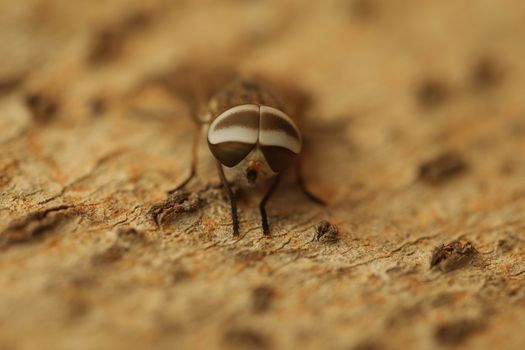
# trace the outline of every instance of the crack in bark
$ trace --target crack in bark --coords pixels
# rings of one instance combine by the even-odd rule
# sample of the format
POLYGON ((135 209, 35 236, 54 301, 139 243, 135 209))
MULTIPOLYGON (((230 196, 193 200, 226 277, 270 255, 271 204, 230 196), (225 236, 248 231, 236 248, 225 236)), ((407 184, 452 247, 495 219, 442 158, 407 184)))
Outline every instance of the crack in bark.
POLYGON ((402 244, 396 248, 390 251, 391 254, 396 253, 409 246, 415 245, 425 240, 427 240, 435 238, 441 234, 442 233, 441 231, 437 233, 432 235, 431 235, 419 237, 417 239, 406 242, 402 244))
POLYGON ((87 173, 74 180, 68 184, 63 187, 60 192, 42 201, 38 202, 39 205, 46 204, 58 198, 63 196, 70 188, 79 183, 85 180, 90 178, 93 174, 95 172, 103 165, 112 159, 124 153, 124 149, 117 149, 112 151, 98 159, 95 163, 91 170, 87 173))
POLYGON ((166 218, 170 218, 175 214, 193 212, 202 207, 205 201, 198 193, 182 191, 177 191, 169 195, 167 199, 159 203, 153 205, 148 212, 158 228, 161 228, 166 218))
POLYGON ((0 233, 0 248, 5 248, 15 244, 19 244, 31 242, 39 238, 56 227, 65 219, 71 215, 71 211, 74 207, 70 205, 61 205, 59 206, 53 207, 38 211, 32 212, 19 219, 16 219, 9 224, 7 228, 0 233))
POLYGON ((525 270, 523 270, 521 271, 516 273, 511 276, 516 277, 522 275, 523 275, 525 274, 525 270))

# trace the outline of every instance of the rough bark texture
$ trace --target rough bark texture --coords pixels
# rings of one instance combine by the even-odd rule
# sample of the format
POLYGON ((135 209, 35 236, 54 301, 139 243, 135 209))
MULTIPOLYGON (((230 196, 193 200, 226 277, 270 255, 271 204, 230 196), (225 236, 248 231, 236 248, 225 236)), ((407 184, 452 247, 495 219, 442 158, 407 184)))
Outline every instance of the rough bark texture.
POLYGON ((86 349, 281 348, 382 349, 455 347, 525 349, 525 69, 525 3, 521 0, 468 0, 426 1, 413 0, 255 1, 7 1, 1 1, 0 38, 0 349, 86 349), (199 179, 168 199, 166 192, 182 180, 188 171, 193 126, 184 93, 158 82, 173 75, 180 65, 197 60, 231 63, 247 73, 262 74, 296 84, 309 92, 314 101, 303 128, 309 142, 304 165, 308 185, 330 203, 323 209, 307 201, 292 184, 284 184, 269 206, 273 237, 262 237, 256 201, 247 194, 240 203, 241 239, 232 239, 228 203, 202 146, 199 179))

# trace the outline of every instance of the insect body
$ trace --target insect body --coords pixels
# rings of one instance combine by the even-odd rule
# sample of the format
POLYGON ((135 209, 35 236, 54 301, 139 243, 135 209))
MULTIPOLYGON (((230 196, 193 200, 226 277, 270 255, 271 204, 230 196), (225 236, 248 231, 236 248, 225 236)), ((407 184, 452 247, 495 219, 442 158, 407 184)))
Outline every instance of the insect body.
MULTIPOLYGON (((252 186, 269 184, 259 205, 264 235, 269 235, 270 231, 266 210, 266 204, 274 192, 285 170, 295 163, 297 184, 310 199, 319 204, 324 203, 304 186, 299 166, 298 157, 303 147, 303 141, 299 128, 288 111, 277 98, 256 82, 239 79, 234 79, 213 94, 205 111, 206 117, 193 118, 209 123, 207 138, 209 149, 216 160, 219 176, 230 198, 233 232, 236 237, 239 233, 236 196, 226 176, 232 174, 235 182, 252 186)), ((192 167, 190 175, 177 189, 188 183, 195 174, 196 144, 194 141, 192 167)))
MULTIPOLYGON (((243 180, 252 186, 260 179, 273 179, 260 204, 263 230, 266 235, 270 233, 265 206, 275 189, 283 173, 295 160, 302 148, 302 136, 294 121, 284 112, 280 101, 257 84, 249 81, 238 80, 232 83, 220 92, 211 102, 211 109, 214 117, 208 130, 207 140, 210 151, 218 161, 218 167, 219 175, 230 196, 232 212, 234 236, 238 234, 238 224, 235 198, 224 173, 224 167, 233 169, 239 180, 243 180)), ((310 197, 320 202, 317 198, 308 192, 310 197)))

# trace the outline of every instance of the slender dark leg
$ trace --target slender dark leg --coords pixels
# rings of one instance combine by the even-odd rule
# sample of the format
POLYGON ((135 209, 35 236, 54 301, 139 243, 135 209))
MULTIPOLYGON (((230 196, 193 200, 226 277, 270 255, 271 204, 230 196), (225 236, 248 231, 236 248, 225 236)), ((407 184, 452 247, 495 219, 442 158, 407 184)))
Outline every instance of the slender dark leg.
POLYGON ((303 193, 313 202, 319 205, 326 205, 325 201, 320 198, 309 190, 305 184, 300 163, 300 162, 299 158, 296 163, 296 180, 297 184, 303 193))
POLYGON ((198 152, 198 148, 200 137, 200 132, 201 130, 199 126, 196 126, 193 137, 192 152, 192 156, 189 175, 175 188, 167 191, 169 195, 183 188, 194 178, 196 174, 197 162, 198 152))
POLYGON ((232 222, 233 234, 236 238, 239 234, 239 222, 237 212, 237 207, 236 196, 226 178, 223 170, 221 164, 217 162, 219 176, 228 194, 230 200, 231 210, 232 222))
POLYGON ((267 216, 266 209, 265 207, 269 199, 270 199, 278 185, 281 177, 280 173, 274 179, 260 203, 259 206, 260 213, 262 221, 262 226, 264 235, 270 235, 270 230, 267 216))

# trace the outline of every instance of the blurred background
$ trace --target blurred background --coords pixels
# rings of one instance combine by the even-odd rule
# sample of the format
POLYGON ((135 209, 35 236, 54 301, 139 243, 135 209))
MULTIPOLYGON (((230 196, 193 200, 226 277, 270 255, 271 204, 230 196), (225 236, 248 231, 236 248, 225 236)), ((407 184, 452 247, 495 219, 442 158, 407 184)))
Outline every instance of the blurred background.
POLYGON ((332 348, 336 349, 433 348, 455 346, 523 348, 525 341, 521 331, 525 317, 517 311, 524 304, 525 140, 525 2, 518 0, 375 0, 279 1, 245 0, 113 1, 25 0, 0 2, 0 338, 0 349, 233 348, 332 348), (241 217, 242 239, 235 244, 230 238, 228 206, 220 190, 210 185, 216 174, 205 170, 189 195, 179 200, 187 209, 167 209, 169 218, 158 228, 150 218, 167 206, 165 191, 175 186, 189 170, 192 124, 184 97, 162 82, 192 80, 176 74, 180 66, 194 64, 197 72, 203 65, 228 64, 247 74, 261 74, 306 90, 313 102, 302 125, 308 145, 304 167, 307 181, 330 204, 325 209, 308 204, 292 186, 285 186, 270 208, 275 234, 269 241, 261 236, 256 207, 245 204, 241 217), (337 244, 316 239, 315 224, 324 219, 338 226, 337 244), (439 263, 457 253, 460 269, 439 263), (463 242, 442 252, 433 250, 454 241, 463 242))

